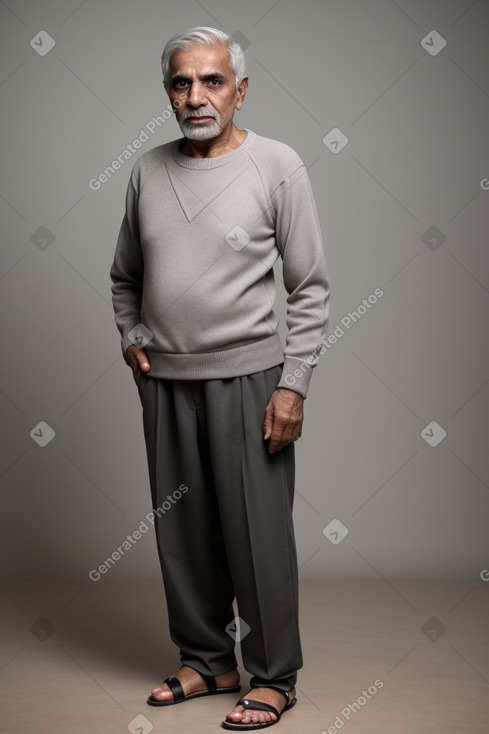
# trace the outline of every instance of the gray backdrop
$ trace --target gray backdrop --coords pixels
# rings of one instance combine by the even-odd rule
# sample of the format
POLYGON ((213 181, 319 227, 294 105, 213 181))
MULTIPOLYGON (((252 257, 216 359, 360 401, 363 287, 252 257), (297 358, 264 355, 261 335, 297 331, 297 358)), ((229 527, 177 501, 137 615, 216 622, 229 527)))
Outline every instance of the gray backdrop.
MULTIPOLYGON (((488 48, 489 6, 487 0, 301 0, 258 1, 182 0, 178 3, 134 0, 9 0, 0 3, 2 68, 0 78, 2 255, 0 273, 1 342, 3 347, 1 390, 2 428, 0 530, 4 548, 1 571, 3 577, 85 577, 131 535, 131 546, 110 569, 111 578, 160 575, 152 527, 145 517, 151 508, 139 399, 129 369, 123 364, 110 299, 109 271, 124 210, 124 195, 131 168, 140 153, 181 135, 174 119, 156 124, 153 118, 168 108, 159 65, 163 45, 174 32, 195 25, 210 25, 230 32, 245 48, 250 88, 236 125, 291 144, 308 167, 321 220, 332 289, 330 343, 316 370, 305 407, 305 430, 297 448, 297 493, 295 516, 302 577, 479 577, 489 565, 488 354, 489 67, 488 48), (103 184, 97 177, 145 130, 149 139, 103 184)), ((283 289, 278 309, 283 322, 283 289)))

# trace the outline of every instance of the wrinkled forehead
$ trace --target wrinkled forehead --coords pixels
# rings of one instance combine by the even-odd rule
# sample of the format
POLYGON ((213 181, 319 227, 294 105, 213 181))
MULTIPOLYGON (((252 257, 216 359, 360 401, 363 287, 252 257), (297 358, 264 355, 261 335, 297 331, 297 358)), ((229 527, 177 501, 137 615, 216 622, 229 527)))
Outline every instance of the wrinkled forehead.
POLYGON ((229 53, 226 45, 196 45, 187 50, 178 50, 173 53, 170 58, 170 76, 172 77, 177 75, 189 78, 195 78, 201 75, 210 73, 214 71, 227 75, 233 73, 230 67, 229 60, 229 53))

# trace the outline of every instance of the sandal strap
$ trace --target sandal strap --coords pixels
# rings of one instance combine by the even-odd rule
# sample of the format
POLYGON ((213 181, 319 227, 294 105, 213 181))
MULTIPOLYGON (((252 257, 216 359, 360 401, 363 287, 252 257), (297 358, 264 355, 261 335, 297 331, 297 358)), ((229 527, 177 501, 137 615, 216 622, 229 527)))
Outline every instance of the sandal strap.
POLYGON ((290 700, 289 691, 287 691, 272 685, 269 685, 265 686, 252 686, 252 688, 269 688, 273 690, 277 691, 282 694, 285 698, 288 706, 290 702, 290 700))
MULTIPOLYGON (((177 677, 168 677, 163 682, 167 684, 173 695, 173 699, 175 702, 182 701, 186 698, 182 685, 177 677)), ((215 677, 199 673, 199 674, 203 679, 210 693, 214 693, 217 691, 217 687, 215 677)))
POLYGON ((236 706, 242 705, 247 711, 248 709, 264 711, 273 713, 277 718, 277 722, 280 717, 280 714, 275 707, 270 704, 265 703, 249 699, 241 699, 237 702, 236 706))
POLYGON ((210 675, 199 673, 200 677, 201 676, 205 683, 209 692, 211 693, 215 693, 217 691, 217 687, 215 679, 215 677, 210 675))
POLYGON ((163 682, 167 684, 171 691, 173 695, 173 701, 184 701, 185 697, 184 691, 178 678, 174 677, 167 677, 163 682))

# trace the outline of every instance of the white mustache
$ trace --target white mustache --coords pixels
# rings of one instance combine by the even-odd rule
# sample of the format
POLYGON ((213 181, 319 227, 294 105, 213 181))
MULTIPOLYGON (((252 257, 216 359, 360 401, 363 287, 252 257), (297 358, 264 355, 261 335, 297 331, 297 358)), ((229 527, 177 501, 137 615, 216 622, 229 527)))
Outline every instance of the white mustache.
POLYGON ((209 117, 211 117, 215 119, 214 115, 210 114, 205 114, 207 113, 202 114, 188 113, 182 119, 183 122, 189 118, 209 117))

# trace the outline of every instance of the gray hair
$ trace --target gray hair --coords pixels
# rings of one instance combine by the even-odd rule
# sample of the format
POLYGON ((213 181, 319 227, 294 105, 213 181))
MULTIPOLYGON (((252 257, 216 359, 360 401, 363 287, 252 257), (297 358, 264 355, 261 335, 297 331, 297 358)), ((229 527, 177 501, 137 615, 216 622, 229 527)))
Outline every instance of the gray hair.
POLYGON ((241 47, 227 34, 217 29, 210 27, 194 27, 173 35, 165 45, 161 59, 161 63, 163 75, 163 83, 168 94, 170 87, 169 73, 170 69, 170 57, 176 51, 183 50, 187 50, 196 45, 226 45, 228 50, 230 67, 235 74, 236 82, 236 90, 245 75, 245 62, 244 53, 241 47))

